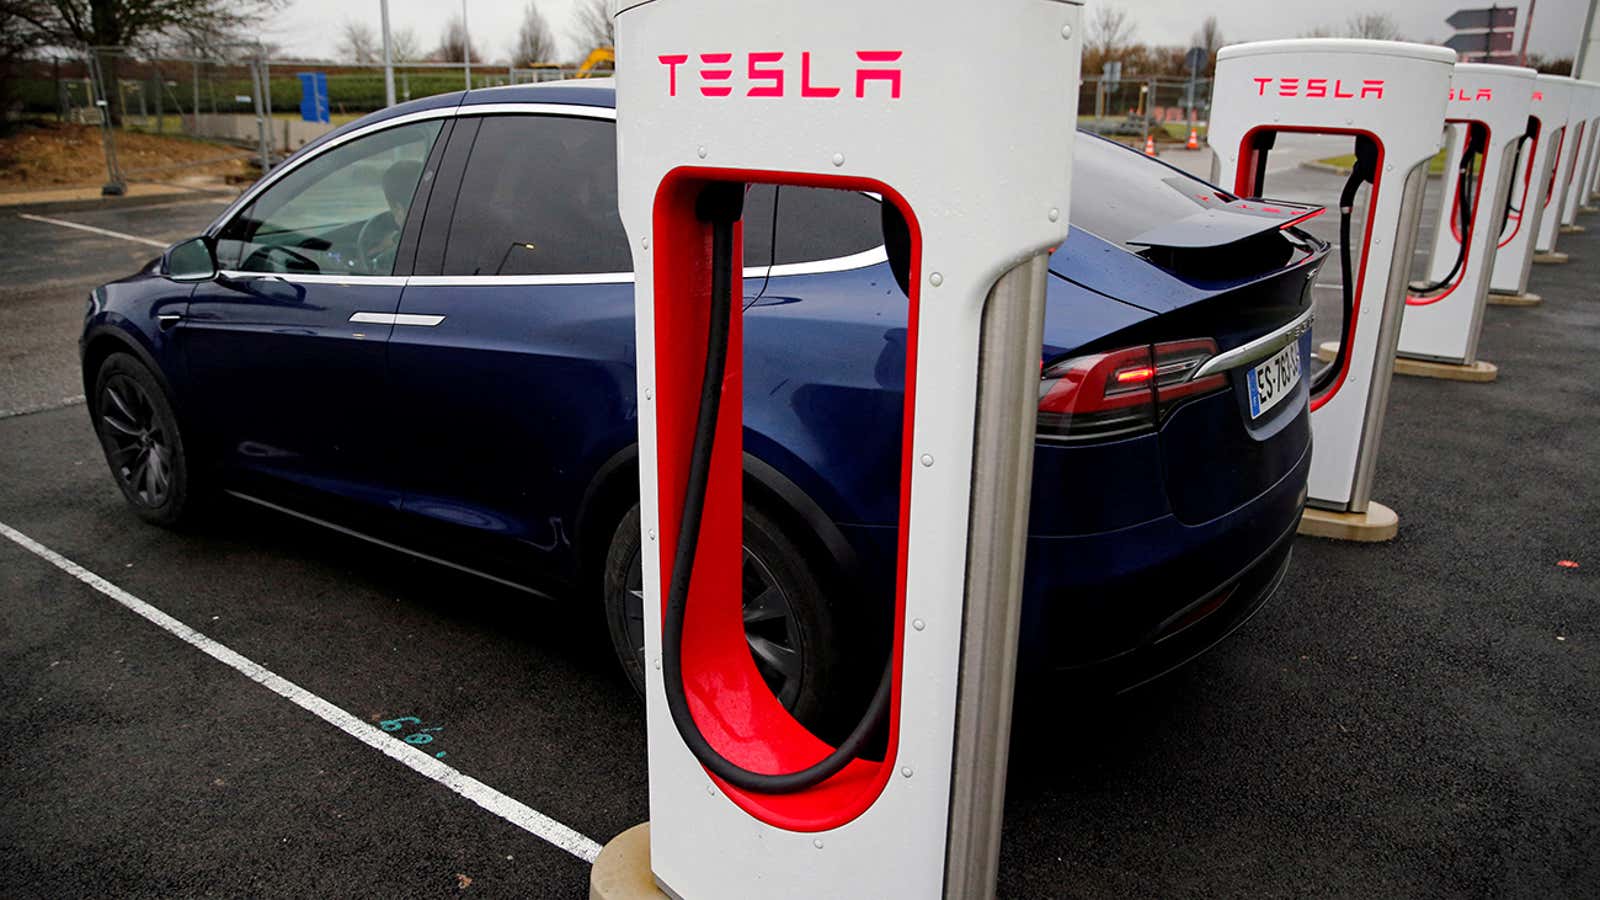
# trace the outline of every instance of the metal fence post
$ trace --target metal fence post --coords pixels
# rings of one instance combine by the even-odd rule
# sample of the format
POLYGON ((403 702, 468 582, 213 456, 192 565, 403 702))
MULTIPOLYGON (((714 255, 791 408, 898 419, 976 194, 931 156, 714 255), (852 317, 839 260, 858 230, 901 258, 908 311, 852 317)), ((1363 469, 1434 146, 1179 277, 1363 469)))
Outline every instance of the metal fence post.
POLYGON ((267 122, 263 108, 262 85, 262 60, 258 57, 250 62, 250 68, 252 79, 252 98, 256 113, 259 145, 260 168, 264 174, 271 169, 271 160, 267 122))
POLYGON ((110 104, 106 92, 98 48, 89 48, 87 57, 90 75, 90 103, 99 111, 104 153, 109 181, 101 188, 104 196, 120 196, 126 193, 126 186, 118 163, 110 104))

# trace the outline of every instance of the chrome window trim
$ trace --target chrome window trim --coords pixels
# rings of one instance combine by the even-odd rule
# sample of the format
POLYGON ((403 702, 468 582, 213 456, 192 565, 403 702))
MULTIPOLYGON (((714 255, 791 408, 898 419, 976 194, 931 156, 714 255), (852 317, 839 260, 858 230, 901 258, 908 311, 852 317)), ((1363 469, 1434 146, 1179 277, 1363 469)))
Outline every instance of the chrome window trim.
POLYGON ((1311 328, 1314 317, 1314 310, 1308 310, 1288 324, 1267 335, 1211 358, 1194 373, 1190 380, 1195 380, 1227 371, 1265 359, 1297 340, 1311 328))
POLYGON ((231 270, 222 270, 218 275, 229 280, 274 279, 290 283, 356 286, 378 286, 405 287, 409 280, 407 276, 334 275, 282 272, 231 270))
POLYGON ((885 263, 888 259, 886 246, 880 245, 874 248, 845 256, 805 262, 772 265, 768 277, 781 277, 795 275, 820 274, 848 271, 885 263))
POLYGON ((630 271, 601 273, 544 274, 540 275, 462 275, 412 276, 409 280, 410 285, 421 287, 475 286, 545 286, 568 285, 619 284, 633 283, 634 277, 630 271))

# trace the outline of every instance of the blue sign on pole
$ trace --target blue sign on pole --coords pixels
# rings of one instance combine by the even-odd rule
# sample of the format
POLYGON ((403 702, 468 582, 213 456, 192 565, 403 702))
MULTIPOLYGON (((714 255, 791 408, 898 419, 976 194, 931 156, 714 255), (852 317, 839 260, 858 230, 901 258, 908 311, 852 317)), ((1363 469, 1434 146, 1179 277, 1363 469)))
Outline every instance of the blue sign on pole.
POLYGON ((331 123, 331 110, 326 73, 320 72, 298 73, 302 93, 300 109, 303 120, 308 122, 331 123))

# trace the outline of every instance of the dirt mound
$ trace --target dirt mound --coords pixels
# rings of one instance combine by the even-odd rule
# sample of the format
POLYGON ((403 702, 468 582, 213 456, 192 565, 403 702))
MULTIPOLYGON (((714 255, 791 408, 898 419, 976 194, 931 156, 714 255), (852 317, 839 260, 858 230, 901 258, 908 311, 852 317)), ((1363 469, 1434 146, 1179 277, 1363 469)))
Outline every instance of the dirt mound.
MULTIPOLYGON (((0 136, 0 190, 9 190, 102 184, 107 175, 100 128, 93 126, 41 122, 27 123, 11 133, 0 136)), ((234 146, 186 138, 119 131, 116 135, 116 148, 120 166, 129 180, 172 181, 197 175, 234 177, 246 175, 251 166, 244 157, 249 153, 234 146)))

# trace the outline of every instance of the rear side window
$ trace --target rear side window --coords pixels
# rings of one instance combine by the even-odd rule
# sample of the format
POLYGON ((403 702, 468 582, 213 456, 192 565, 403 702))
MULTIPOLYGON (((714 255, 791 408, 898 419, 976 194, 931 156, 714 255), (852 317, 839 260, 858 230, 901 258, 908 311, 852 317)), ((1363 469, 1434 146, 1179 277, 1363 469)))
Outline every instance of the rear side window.
POLYGON ((773 261, 778 265, 826 260, 849 256, 876 248, 884 244, 879 201, 857 191, 791 186, 781 186, 777 192, 777 231, 773 261))
POLYGON ((543 116, 508 116, 485 118, 476 138, 458 195, 445 253, 443 275, 541 275, 630 272, 633 264, 618 212, 614 124, 605 120, 543 116))

